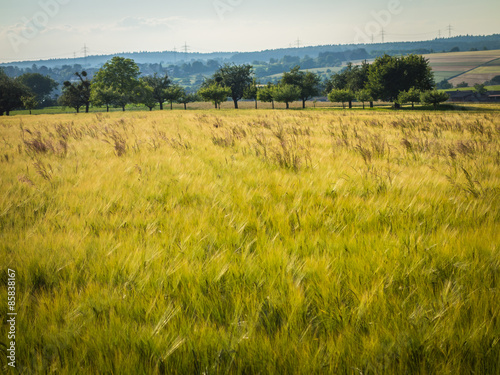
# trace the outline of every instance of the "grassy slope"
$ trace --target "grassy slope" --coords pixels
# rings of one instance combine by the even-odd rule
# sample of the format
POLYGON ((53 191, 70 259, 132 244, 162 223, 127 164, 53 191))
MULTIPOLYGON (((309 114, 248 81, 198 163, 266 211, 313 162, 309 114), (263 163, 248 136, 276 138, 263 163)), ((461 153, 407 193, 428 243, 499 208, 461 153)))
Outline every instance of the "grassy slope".
MULTIPOLYGON (((9 267, 17 270, 18 293, 17 350, 18 371, 25 373, 208 373, 498 373, 500 369, 500 292, 500 194, 500 116, 496 113, 317 111, 213 111, 21 116, 0 119, 1 146, 0 215, 0 259, 2 271, 9 267)), ((6 301, 6 287, 1 283, 1 300, 6 301)), ((2 325, 0 335, 5 338, 7 326, 2 325)), ((5 317, 6 302, 0 309, 5 317)))

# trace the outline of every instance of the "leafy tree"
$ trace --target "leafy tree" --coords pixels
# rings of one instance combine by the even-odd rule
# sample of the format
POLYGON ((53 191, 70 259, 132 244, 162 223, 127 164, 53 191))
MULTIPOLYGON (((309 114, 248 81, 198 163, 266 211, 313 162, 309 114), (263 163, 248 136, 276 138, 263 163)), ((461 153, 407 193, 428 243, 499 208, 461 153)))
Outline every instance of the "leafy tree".
POLYGON ((320 91, 319 88, 321 81, 320 77, 318 75, 311 72, 301 72, 299 66, 296 66, 288 72, 283 73, 280 83, 284 85, 294 85, 300 88, 300 92, 299 99, 303 100, 302 101, 302 107, 305 108, 305 102, 315 96, 319 95, 320 91))
POLYGON ((174 84, 166 89, 165 92, 165 100, 170 103, 170 108, 172 111, 173 107, 173 102, 175 102, 179 100, 183 93, 183 88, 178 85, 174 84))
MULTIPOLYGON (((353 92, 357 92, 365 88, 368 80, 368 74, 370 65, 366 61, 359 65, 353 65, 350 61, 347 65, 342 71, 331 76, 329 80, 326 83, 326 93, 330 93, 334 89, 347 89, 353 92)), ((349 102, 349 108, 352 108, 352 99, 349 102)), ((370 102, 370 106, 373 107, 373 98, 370 102)))
POLYGON ((355 94, 357 100, 363 103, 363 109, 365 109, 365 102, 372 102, 373 100, 373 99, 369 90, 365 89, 364 89, 357 91, 355 94))
POLYGON ((35 96, 35 99, 38 103, 43 105, 44 102, 49 99, 49 97, 52 91, 58 87, 58 83, 48 76, 43 75, 38 73, 25 73, 18 78, 19 82, 28 87, 35 96))
POLYGON ((8 116, 13 109, 23 106, 22 97, 30 94, 29 89, 25 86, 18 80, 8 77, 0 68, 0 116, 4 113, 8 116))
POLYGON ((220 103, 227 100, 227 98, 231 95, 231 91, 229 87, 223 87, 216 83, 212 83, 211 85, 200 88, 198 92, 199 96, 205 101, 210 101, 215 104, 215 108, 220 108, 220 103))
POLYGON ((444 79, 438 83, 437 82, 437 86, 436 84, 437 89, 449 89, 453 88, 453 86, 448 80, 444 79))
POLYGON ((272 109, 274 109, 274 92, 275 88, 271 83, 267 83, 269 84, 265 87, 258 89, 257 94, 257 99, 263 102, 271 102, 272 104, 272 109))
POLYGON ((187 93, 185 89, 182 89, 182 91, 181 96, 177 99, 177 103, 182 104, 184 105, 184 109, 187 110, 187 104, 190 103, 198 101, 199 99, 198 95, 195 93, 187 93))
POLYGON ((243 97, 245 99, 254 100, 255 102, 255 109, 257 109, 257 91, 258 93, 257 83, 255 79, 253 79, 253 82, 244 90, 243 97))
POLYGON ((345 103, 354 100, 355 96, 353 92, 349 89, 333 89, 328 95, 328 99, 332 102, 341 102, 344 109, 345 109, 345 103))
POLYGON ((125 110, 125 106, 129 103, 133 103, 138 99, 137 90, 140 84, 138 78, 140 73, 139 68, 135 62, 131 59, 115 56, 110 61, 106 62, 103 66, 95 75, 93 81, 95 85, 101 89, 111 89, 115 94, 114 104, 120 106, 124 112, 125 110))
POLYGON ((300 87, 295 85, 287 84, 280 84, 274 88, 273 96, 274 100, 278 102, 282 102, 286 104, 286 109, 289 109, 289 103, 294 101, 300 99, 301 93, 300 87))
POLYGON ((443 102, 444 102, 449 99, 449 95, 445 92, 441 92, 436 90, 431 90, 427 91, 421 92, 420 101, 426 104, 433 104, 434 107, 438 107, 436 106, 443 102))
POLYGON ((225 64, 216 71, 214 75, 215 81, 220 83, 221 85, 230 89, 230 96, 233 100, 235 109, 238 109, 238 101, 243 97, 245 89, 252 83, 252 66, 247 64, 241 65, 225 64))
POLYGON ((80 73, 76 72, 75 74, 79 80, 75 82, 65 81, 63 85, 63 93, 60 100, 63 105, 68 106, 75 109, 78 114, 80 107, 85 106, 85 112, 88 113, 89 109, 91 93, 91 82, 86 78, 87 74, 84 70, 80 73))
POLYGON ((145 105, 151 112, 154 107, 155 107, 157 103, 157 99, 156 99, 154 94, 154 90, 144 79, 140 79, 140 86, 138 86, 137 92, 138 96, 137 101, 145 105))
POLYGON ((490 81, 486 82, 485 83, 485 84, 490 85, 500 85, 500 75, 496 75, 498 76, 494 76, 490 81))
POLYGON ((397 98, 396 102, 401 105, 403 104, 410 103, 412 104, 412 108, 414 108, 414 103, 419 102, 420 102, 421 92, 421 91, 413 87, 408 90, 409 91, 404 91, 400 92, 397 98))
POLYGON ((21 97, 21 101, 23 102, 23 106, 27 109, 29 110, 30 116, 32 113, 32 109, 35 109, 38 105, 39 104, 34 94, 29 94, 21 97))
POLYGON ((105 86, 94 83, 91 89, 91 103, 96 106, 102 106, 102 105, 106 106, 106 111, 109 112, 109 107, 114 104, 118 102, 119 98, 119 94, 114 90, 110 87, 105 87, 105 86))
POLYGON ((469 84, 467 82, 463 81, 463 82, 457 84, 456 87, 458 88, 462 88, 469 87, 469 84))
POLYGON ((478 95, 482 95, 486 93, 488 91, 485 86, 484 84, 475 84, 474 87, 474 92, 478 94, 478 95))
MULTIPOLYGON (((388 101, 394 101, 401 91, 406 91, 413 87, 422 91, 430 90, 434 85, 433 76, 428 60, 422 56, 411 54, 412 55, 397 57, 386 55, 377 58, 370 66, 368 73, 368 80, 366 87, 373 93, 374 97, 388 101)), ((400 106, 396 102, 396 107, 400 106)))
POLYGON ((154 73, 153 76, 147 76, 142 78, 143 82, 144 82, 153 89, 153 96, 160 106, 160 110, 163 110, 163 104, 166 100, 166 91, 171 84, 172 83, 170 79, 166 73, 164 76, 158 76, 157 73, 154 73))

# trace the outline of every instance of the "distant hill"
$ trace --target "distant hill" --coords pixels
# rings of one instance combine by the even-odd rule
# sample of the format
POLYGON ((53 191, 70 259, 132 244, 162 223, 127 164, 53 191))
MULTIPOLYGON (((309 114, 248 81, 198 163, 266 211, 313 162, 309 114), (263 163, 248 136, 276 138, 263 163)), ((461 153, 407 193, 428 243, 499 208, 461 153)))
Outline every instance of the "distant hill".
POLYGON ((424 56, 429 59, 430 66, 433 70, 436 83, 445 79, 455 86, 464 82, 471 86, 477 83, 483 83, 490 80, 496 76, 500 76, 500 49, 496 50, 474 51, 447 53, 438 53, 424 56))
POLYGON ((57 59, 3 63, 0 66, 15 66, 22 69, 30 67, 34 64, 50 68, 78 64, 85 68, 98 68, 114 56, 120 56, 133 59, 137 64, 146 64, 179 65, 187 62, 215 60, 221 62, 227 62, 239 64, 243 63, 268 62, 273 59, 279 60, 287 56, 303 58, 307 56, 314 58, 325 52, 334 53, 342 53, 346 54, 341 60, 350 61, 350 54, 355 50, 365 50, 370 57, 375 57, 387 53, 392 55, 413 53, 426 54, 440 52, 448 52, 452 50, 467 51, 474 49, 482 50, 486 49, 491 50, 500 49, 500 33, 486 36, 476 36, 468 35, 449 38, 439 38, 425 41, 360 44, 329 45, 313 46, 297 48, 285 48, 251 52, 222 52, 204 53, 190 52, 186 53, 170 51, 156 52, 136 52, 89 56, 87 58, 57 59))

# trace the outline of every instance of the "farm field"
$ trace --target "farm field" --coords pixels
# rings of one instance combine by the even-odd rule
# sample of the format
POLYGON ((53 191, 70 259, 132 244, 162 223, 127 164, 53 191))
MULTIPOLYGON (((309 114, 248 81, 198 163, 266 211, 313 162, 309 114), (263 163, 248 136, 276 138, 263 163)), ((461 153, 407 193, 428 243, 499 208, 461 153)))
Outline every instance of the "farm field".
MULTIPOLYGON (((261 109, 90 113, 0 117, 0 261, 2 270, 16 270, 17 368, 18 373, 212 374, 499 374, 500 362, 500 106, 476 106, 476 111, 354 111, 342 110, 276 111, 261 109)), ((2 271, 1 301, 7 301, 7 274, 2 271)), ((6 317, 7 304, 2 302, 0 312, 6 317)), ((7 338, 7 326, 3 324, 0 334, 7 338)))
POLYGON ((465 81, 471 86, 477 83, 483 83, 500 74, 500 50, 489 50, 485 51, 473 51, 445 53, 439 53, 424 55, 428 60, 433 70, 436 83, 446 79, 454 85, 465 81))

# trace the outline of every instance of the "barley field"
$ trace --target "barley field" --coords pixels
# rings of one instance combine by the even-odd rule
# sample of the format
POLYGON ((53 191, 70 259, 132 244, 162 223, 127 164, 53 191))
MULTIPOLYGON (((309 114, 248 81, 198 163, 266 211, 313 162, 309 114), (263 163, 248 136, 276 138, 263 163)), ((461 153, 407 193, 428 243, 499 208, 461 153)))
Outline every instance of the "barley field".
MULTIPOLYGON (((500 108, 491 106, 479 111, 463 111, 223 110, 127 112, 0 117, 0 210, 1 316, 7 316, 7 268, 16 271, 16 368, 13 374, 500 374, 500 108)), ((7 343, 7 324, 1 326, 2 343, 7 343)), ((0 358, 2 370, 10 370, 4 354, 0 358)))

